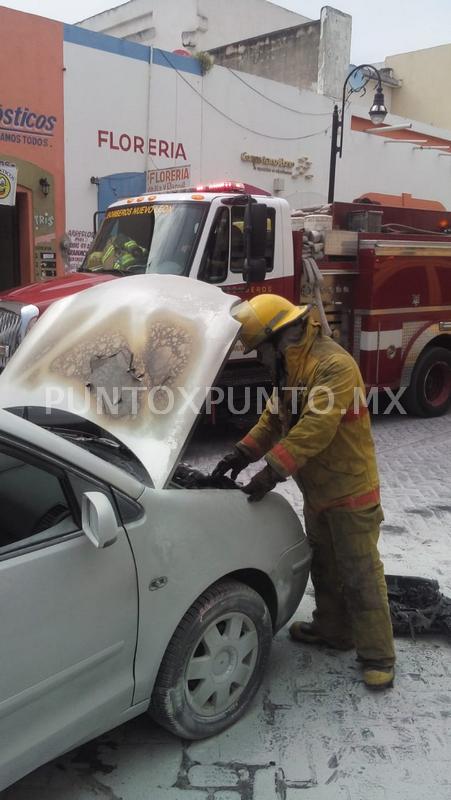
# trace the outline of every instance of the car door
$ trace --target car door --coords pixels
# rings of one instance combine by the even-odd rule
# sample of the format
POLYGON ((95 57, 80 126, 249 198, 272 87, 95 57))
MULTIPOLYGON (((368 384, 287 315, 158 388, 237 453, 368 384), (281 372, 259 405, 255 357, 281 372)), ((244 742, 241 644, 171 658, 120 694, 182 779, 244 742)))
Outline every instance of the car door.
POLYGON ((34 456, 29 448, 18 446, 13 440, 1 438, 0 446, 0 790, 19 777, 64 751, 120 722, 122 713, 131 706, 134 686, 133 666, 137 632, 137 588, 133 558, 125 530, 120 526, 116 542, 104 549, 97 549, 81 530, 79 503, 82 491, 100 491, 109 496, 108 489, 96 481, 72 475, 50 459, 34 456))

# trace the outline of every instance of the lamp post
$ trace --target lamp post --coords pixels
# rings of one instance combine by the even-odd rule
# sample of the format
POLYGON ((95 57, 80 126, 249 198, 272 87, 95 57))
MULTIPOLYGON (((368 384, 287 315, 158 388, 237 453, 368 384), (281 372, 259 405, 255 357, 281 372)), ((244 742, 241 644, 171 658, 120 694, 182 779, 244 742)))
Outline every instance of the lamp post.
POLYGON ((337 154, 342 157, 344 123, 344 119, 346 96, 346 89, 351 77, 361 69, 370 70, 374 76, 369 76, 363 86, 356 89, 350 87, 349 95, 350 94, 364 88, 370 79, 375 76, 377 80, 377 84, 375 93, 373 103, 369 111, 369 115, 374 125, 378 125, 383 122, 387 114, 382 86, 382 80, 379 70, 372 65, 368 64, 362 64, 353 68, 346 78, 343 88, 341 114, 339 114, 339 109, 336 103, 334 107, 332 122, 332 135, 329 180, 328 202, 332 203, 334 199, 335 178, 337 154))

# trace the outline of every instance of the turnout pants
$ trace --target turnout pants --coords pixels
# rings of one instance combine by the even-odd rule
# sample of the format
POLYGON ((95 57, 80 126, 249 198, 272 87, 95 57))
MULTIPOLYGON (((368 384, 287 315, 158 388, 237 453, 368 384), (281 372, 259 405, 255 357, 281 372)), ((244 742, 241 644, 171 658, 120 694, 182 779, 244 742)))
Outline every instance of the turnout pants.
POLYGON ((393 636, 384 571, 377 547, 379 528, 383 515, 382 508, 378 505, 370 509, 358 510, 335 508, 316 513, 306 506, 304 512, 307 534, 312 550, 311 576, 315 592, 316 609, 313 615, 314 628, 329 642, 356 648, 358 657, 366 666, 383 667, 392 667, 395 660, 393 636))

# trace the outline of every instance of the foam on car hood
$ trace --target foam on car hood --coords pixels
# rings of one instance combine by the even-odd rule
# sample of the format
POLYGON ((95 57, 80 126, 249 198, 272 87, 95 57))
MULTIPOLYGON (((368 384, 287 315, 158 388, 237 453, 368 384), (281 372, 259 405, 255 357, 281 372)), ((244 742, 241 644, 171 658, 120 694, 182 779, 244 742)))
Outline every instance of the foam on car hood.
POLYGON ((207 395, 235 342, 240 326, 230 311, 239 300, 208 284, 189 278, 159 275, 139 275, 102 284, 54 303, 30 332, 0 377, 0 406, 5 409, 20 406, 54 407, 73 413, 95 423, 127 445, 143 463, 156 487, 161 489, 170 480, 207 395))

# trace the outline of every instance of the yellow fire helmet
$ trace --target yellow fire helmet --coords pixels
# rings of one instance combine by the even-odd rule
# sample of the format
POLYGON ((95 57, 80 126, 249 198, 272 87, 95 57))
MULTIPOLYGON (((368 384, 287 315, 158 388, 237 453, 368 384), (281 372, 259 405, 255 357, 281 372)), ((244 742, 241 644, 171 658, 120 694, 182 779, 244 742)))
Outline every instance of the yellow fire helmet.
POLYGON ((242 303, 233 310, 233 315, 242 326, 239 336, 244 346, 244 353, 247 354, 278 331, 298 320, 305 318, 311 309, 311 305, 296 306, 282 296, 271 294, 259 294, 250 300, 242 303))

